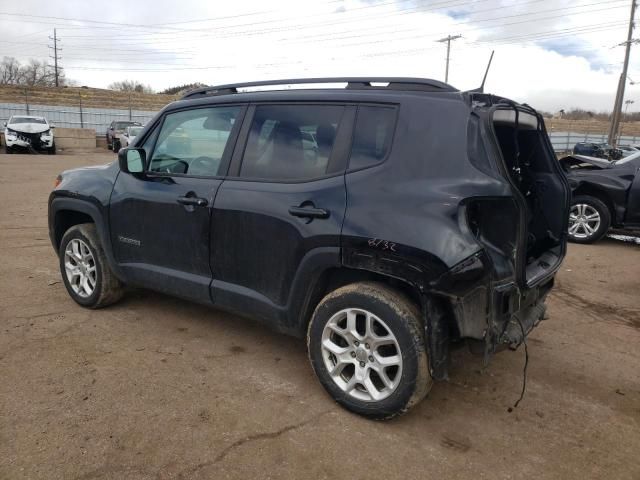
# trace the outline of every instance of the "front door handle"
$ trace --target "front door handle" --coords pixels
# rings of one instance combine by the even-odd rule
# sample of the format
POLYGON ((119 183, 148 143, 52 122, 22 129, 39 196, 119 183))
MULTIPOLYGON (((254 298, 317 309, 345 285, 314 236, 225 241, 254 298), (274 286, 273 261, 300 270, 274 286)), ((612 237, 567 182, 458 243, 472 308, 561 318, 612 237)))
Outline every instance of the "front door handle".
POLYGON ((303 218, 316 219, 314 218, 324 219, 328 218, 330 214, 328 210, 320 208, 310 207, 299 207, 293 206, 289 208, 289 213, 293 216, 303 218))
POLYGON ((183 205, 191 206, 206 207, 208 204, 208 200, 204 198, 187 196, 182 196, 177 198, 177 202, 183 205))

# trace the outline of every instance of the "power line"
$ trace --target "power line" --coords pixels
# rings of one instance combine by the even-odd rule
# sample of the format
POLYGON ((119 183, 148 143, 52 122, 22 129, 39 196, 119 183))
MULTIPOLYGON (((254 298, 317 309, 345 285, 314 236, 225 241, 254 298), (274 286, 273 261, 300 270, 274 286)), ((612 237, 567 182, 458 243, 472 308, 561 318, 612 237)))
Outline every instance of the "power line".
MULTIPOLYGON (((494 45, 514 43, 520 43, 519 40, 532 41, 540 39, 547 40, 553 38, 559 38, 587 33, 594 31, 610 30, 619 26, 619 23, 613 22, 609 27, 608 24, 599 24, 576 27, 570 29, 542 31, 520 36, 513 36, 493 39, 488 41, 465 43, 464 51, 470 48, 485 48, 485 45, 494 45)), ((403 56, 420 53, 434 49, 435 47, 406 50, 408 49, 362 54, 365 57, 376 57, 393 55, 396 56, 403 56)), ((68 67, 77 70, 132 71, 142 72, 149 71, 153 72, 160 71, 166 71, 166 69, 148 68, 116 68, 82 67, 68 67)), ((188 69, 205 70, 217 68, 235 68, 238 66, 227 66, 215 65, 217 66, 193 67, 185 67, 181 66, 181 69, 188 69)), ((294 62, 283 63, 271 63, 267 66, 276 66, 290 64, 294 62)), ((161 63, 145 63, 145 65, 158 65, 161 63)), ((295 62, 297 64, 303 63, 301 62, 295 62)))
MULTIPOLYGON (((240 36, 251 36, 278 31, 289 31, 301 28, 316 28, 327 24, 324 22, 320 24, 307 24, 264 30, 239 31, 228 33, 220 33, 218 27, 216 34, 204 35, 185 39, 184 33, 196 33, 201 30, 182 30, 177 41, 200 41, 204 38, 226 38, 240 36)), ((474 20, 474 19, 455 23, 454 26, 459 26, 477 23, 500 20, 510 18, 535 15, 562 10, 579 8, 620 2, 622 0, 609 0, 592 3, 564 7, 560 9, 546 10, 474 20)), ((176 44, 176 40, 164 37, 154 40, 149 39, 150 43, 140 42, 139 37, 135 37, 137 41, 133 42, 120 42, 128 38, 120 36, 113 39, 119 46, 125 47, 129 45, 135 46, 146 45, 156 45, 164 43, 176 44)), ((327 40, 333 41, 351 38, 365 38, 373 35, 378 36, 382 33, 397 33, 397 30, 382 32, 378 26, 371 34, 332 36, 327 40)), ((387 18, 392 15, 396 16, 407 13, 416 13, 416 8, 410 8, 381 15, 377 14, 365 18, 387 18)), ((316 41, 318 37, 327 38, 327 32, 323 33, 281 39, 288 41, 301 41, 306 38, 316 41)), ((83 43, 82 47, 98 47, 103 48, 104 38, 100 36, 100 43, 83 43)), ((518 6, 537 2, 545 0, 530 0, 525 2, 498 7, 502 9, 513 6, 518 6)), ((178 32, 155 32, 140 35, 176 35, 178 32)), ((534 19, 536 21, 566 17, 566 14, 534 19)), ((572 15, 597 12, 605 9, 596 10, 592 9, 581 12, 576 12, 572 15)), ((450 8, 475 2, 459 2, 454 5, 449 5, 450 8)), ((447 8, 441 6, 419 10, 423 11, 447 8)), ((498 9, 491 8, 470 13, 479 13, 498 9)), ((510 23, 505 25, 524 23, 531 21, 527 19, 523 21, 510 23)), ((608 10, 627 6, 620 5, 605 8, 608 10)), ((445 32, 436 32, 429 35, 435 37, 445 32)), ((416 29, 405 29, 401 33, 407 33, 416 29)), ((407 38, 416 38, 415 34, 408 37, 400 37, 400 39, 407 38)), ((472 30, 482 29, 486 27, 480 27, 472 30)), ((330 25, 334 25, 338 22, 331 22, 330 25)), ((65 38, 73 38, 73 36, 65 36, 65 38)), ((91 36, 79 36, 81 37, 91 38, 91 36)), ((347 19, 347 23, 354 19, 347 19)), ((19 43, 17 42, 5 42, 9 43, 19 43)), ((363 20, 362 16, 358 21, 363 20)), ((375 27, 367 27, 371 29, 375 27)))

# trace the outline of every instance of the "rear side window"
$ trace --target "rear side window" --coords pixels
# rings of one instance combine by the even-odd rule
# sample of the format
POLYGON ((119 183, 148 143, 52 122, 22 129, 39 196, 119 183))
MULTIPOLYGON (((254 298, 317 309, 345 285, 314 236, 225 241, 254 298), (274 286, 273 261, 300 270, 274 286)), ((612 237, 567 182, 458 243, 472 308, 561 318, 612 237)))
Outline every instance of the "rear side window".
POLYGON ((350 169, 358 169, 377 164, 384 160, 387 155, 390 148, 395 127, 396 117, 396 109, 392 107, 370 106, 359 106, 358 111, 349 166, 350 169))
POLYGON ((344 111, 343 106, 315 105, 265 105, 256 107, 239 175, 243 177, 276 180, 307 180, 320 177, 326 174, 340 121, 344 111))

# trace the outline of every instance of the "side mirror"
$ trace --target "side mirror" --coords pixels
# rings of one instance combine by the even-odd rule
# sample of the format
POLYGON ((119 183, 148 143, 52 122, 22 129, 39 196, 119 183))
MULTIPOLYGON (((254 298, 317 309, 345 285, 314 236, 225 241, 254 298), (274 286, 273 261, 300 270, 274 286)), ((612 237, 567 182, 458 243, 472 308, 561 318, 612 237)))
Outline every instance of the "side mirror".
POLYGON ((143 173, 146 161, 146 153, 144 149, 140 148, 123 148, 118 153, 118 159, 120 170, 125 173, 138 174, 143 173))
POLYGON ((55 125, 51 124, 49 125, 50 129, 54 129, 57 127, 55 125))
POLYGON ((3 126, 6 127, 7 126, 7 122, 3 122, 3 126))

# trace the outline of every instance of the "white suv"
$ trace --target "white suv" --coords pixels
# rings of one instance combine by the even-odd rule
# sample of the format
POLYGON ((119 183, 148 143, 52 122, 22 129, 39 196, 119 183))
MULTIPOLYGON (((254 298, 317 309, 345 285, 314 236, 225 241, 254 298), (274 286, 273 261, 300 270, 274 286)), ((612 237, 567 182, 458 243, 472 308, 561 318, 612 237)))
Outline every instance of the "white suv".
POLYGON ((18 150, 35 151, 46 151, 50 154, 56 154, 56 148, 53 133, 54 126, 50 125, 44 117, 34 116, 19 116, 13 115, 8 122, 4 122, 5 152, 8 154, 18 150))

